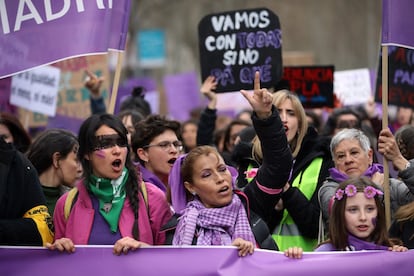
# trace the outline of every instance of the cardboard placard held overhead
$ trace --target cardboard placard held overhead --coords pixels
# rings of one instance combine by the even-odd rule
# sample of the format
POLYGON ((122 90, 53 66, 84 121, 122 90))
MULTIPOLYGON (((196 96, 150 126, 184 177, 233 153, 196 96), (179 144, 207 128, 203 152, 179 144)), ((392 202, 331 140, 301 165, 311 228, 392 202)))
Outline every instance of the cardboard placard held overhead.
MULTIPOLYGON (((407 48, 393 46, 389 46, 388 51, 388 101, 389 105, 393 105, 412 108, 414 105, 414 50, 407 48)), ((376 86, 375 99, 376 102, 382 102, 382 61, 380 57, 380 63, 378 71, 376 86)))
POLYGON ((302 103, 305 108, 328 107, 333 107, 334 100, 333 93, 333 86, 334 66, 293 66, 289 67, 284 67, 284 73, 282 78, 282 82, 286 82, 289 90, 296 92, 302 103))
POLYGON ((241 89, 253 89, 254 75, 256 71, 260 71, 261 75, 261 86, 268 88, 274 86, 280 81, 282 74, 282 59, 281 54, 282 38, 279 20, 276 14, 265 8, 260 8, 256 9, 242 10, 206 15, 200 22, 198 26, 199 40, 199 49, 202 81, 211 75, 215 77, 218 84, 216 92, 227 92, 238 91, 241 89))

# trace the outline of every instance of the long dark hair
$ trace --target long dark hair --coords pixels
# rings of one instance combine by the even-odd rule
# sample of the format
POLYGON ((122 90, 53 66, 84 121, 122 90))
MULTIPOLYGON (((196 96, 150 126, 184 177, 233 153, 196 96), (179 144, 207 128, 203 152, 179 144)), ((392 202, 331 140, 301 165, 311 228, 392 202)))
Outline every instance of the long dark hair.
POLYGON ((29 147, 32 141, 30 136, 21 123, 17 117, 12 114, 5 112, 0 112, 0 124, 4 125, 8 128, 10 132, 13 137, 13 143, 16 149, 20 151, 21 152, 25 153, 29 147))
MULTIPOLYGON (((118 117, 110 114, 97 114, 90 117, 84 121, 80 128, 78 137, 79 145, 78 157, 82 164, 85 178, 87 180, 92 173, 92 168, 89 160, 84 157, 94 150, 93 144, 96 131, 102 126, 105 125, 116 131, 119 136, 127 142, 127 131, 122 122, 118 117)), ((139 240, 138 217, 138 212, 139 200, 138 196, 139 192, 139 187, 138 183, 141 181, 130 157, 130 150, 128 145, 125 167, 129 170, 129 176, 125 185, 127 195, 131 205, 135 220, 133 226, 132 232, 134 239, 139 240)))

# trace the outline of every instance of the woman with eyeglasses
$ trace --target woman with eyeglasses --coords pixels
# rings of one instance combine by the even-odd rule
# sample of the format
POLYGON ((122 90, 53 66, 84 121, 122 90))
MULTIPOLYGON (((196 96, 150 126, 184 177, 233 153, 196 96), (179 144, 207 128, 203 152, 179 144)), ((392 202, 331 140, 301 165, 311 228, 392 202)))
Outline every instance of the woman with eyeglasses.
POLYGON ((168 177, 171 169, 175 161, 183 152, 183 147, 182 143, 179 139, 180 123, 174 120, 170 120, 163 116, 155 114, 148 116, 137 124, 135 126, 135 133, 132 138, 132 147, 133 151, 136 155, 136 158, 139 163, 137 165, 142 174, 142 178, 146 181, 153 183, 163 191, 166 192, 168 184, 168 177))
POLYGON ((118 255, 122 253, 126 254, 143 246, 163 244, 165 240, 165 234, 159 232, 160 228, 173 216, 163 193, 151 183, 143 183, 130 157, 127 135, 127 131, 120 119, 113 115, 107 114, 102 114, 89 117, 80 128, 78 139, 79 143, 78 157, 82 164, 84 171, 84 178, 78 184, 75 190, 65 194, 57 202, 54 213, 55 239, 54 244, 47 244, 48 249, 71 252, 75 252, 75 245, 114 245, 114 254, 118 255), (78 191, 74 197, 68 197, 73 191, 78 191))

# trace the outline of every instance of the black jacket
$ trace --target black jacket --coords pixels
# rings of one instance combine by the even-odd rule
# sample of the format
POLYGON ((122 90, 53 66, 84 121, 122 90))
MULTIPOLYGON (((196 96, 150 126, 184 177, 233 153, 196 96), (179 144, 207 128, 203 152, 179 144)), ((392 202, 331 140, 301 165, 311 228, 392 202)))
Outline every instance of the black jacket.
POLYGON ((0 139, 0 244, 5 245, 36 245, 41 246, 45 242, 53 242, 52 225, 51 219, 46 209, 46 202, 41 187, 36 170, 27 158, 10 144, 5 143, 4 139, 0 139), (26 218, 22 218, 31 208, 36 208, 33 213, 33 217, 36 216, 37 225, 30 215, 26 218), (42 239, 41 231, 46 240, 42 239))
MULTIPOLYGON (((329 168, 334 166, 329 148, 330 138, 318 135, 314 128, 310 127, 302 143, 301 149, 296 157, 292 172, 292 180, 296 178, 304 169, 306 169, 315 158, 320 157, 324 158, 319 172, 318 181, 315 191, 310 200, 307 199, 297 187, 290 187, 287 191, 282 194, 283 204, 295 222, 303 236, 310 238, 317 238, 319 227, 319 219, 320 209, 318 199, 318 190, 329 175, 329 168)), ((279 224, 284 212, 273 210, 274 215, 272 223, 268 228, 273 229, 279 224)))

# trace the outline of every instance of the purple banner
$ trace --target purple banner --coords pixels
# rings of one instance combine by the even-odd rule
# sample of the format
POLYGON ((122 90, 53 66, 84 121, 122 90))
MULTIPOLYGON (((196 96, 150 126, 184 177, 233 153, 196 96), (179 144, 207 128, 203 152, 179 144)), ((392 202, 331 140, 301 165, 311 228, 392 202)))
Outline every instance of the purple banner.
POLYGON ((412 14, 414 7, 414 1, 410 0, 383 0, 383 10, 382 33, 382 45, 391 45, 412 48, 414 47, 414 18, 412 14))
POLYGON ((163 81, 165 89, 165 93, 167 100, 167 104, 168 112, 170 117, 176 120, 183 121, 189 119, 191 110, 201 105, 200 94, 199 90, 200 90, 199 82, 195 72, 192 72, 175 75, 170 75, 165 77, 163 81))
POLYGON ((62 276, 85 275, 238 275, 325 275, 332 274, 336 276, 363 275, 412 275, 412 261, 414 257, 414 249, 407 252, 373 251, 314 253, 305 253, 302 259, 289 259, 280 252, 261 250, 256 250, 252 256, 238 257, 236 248, 226 247, 155 247, 143 248, 125 255, 117 256, 113 255, 111 247, 104 247, 88 246, 86 247, 77 247, 75 253, 71 254, 56 252, 41 248, 0 247, 0 275, 58 275, 62 276))
POLYGON ((112 9, 113 0, 103 1, 35 1, 13 0, 2 0, 0 4, 0 78, 19 73, 35 67, 56 62, 63 59, 85 55, 106 53, 109 48, 117 48, 123 50, 125 46, 125 39, 127 30, 127 22, 129 14, 129 0, 116 0, 116 8, 112 9))

